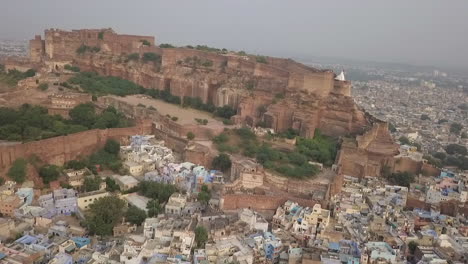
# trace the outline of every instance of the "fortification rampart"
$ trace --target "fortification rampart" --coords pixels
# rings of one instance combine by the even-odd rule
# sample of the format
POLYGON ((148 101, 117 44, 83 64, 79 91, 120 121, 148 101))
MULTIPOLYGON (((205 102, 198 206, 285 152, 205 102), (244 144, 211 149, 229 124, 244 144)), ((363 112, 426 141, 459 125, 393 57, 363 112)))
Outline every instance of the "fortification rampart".
POLYGON ((53 138, 13 145, 4 146, 0 146, 0 168, 9 167, 17 158, 27 158, 33 156, 37 156, 43 161, 51 164, 62 165, 67 161, 88 155, 104 145, 107 139, 115 139, 121 141, 129 136, 137 134, 144 134, 151 133, 151 123, 145 121, 134 127, 122 128, 115 128, 102 130, 96 129, 53 138))
POLYGON ((224 210, 236 210, 242 208, 250 208, 254 210, 275 210, 289 200, 296 202, 302 206, 308 207, 312 207, 319 202, 323 208, 326 208, 327 204, 323 201, 318 201, 300 198, 292 196, 284 195, 265 195, 243 194, 224 194, 221 199, 221 208, 224 210))

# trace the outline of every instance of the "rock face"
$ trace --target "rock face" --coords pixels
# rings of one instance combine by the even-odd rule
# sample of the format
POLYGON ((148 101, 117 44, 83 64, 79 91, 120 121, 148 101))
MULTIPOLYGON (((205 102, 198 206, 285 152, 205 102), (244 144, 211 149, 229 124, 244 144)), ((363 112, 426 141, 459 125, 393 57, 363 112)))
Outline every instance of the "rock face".
POLYGON ((115 76, 133 81, 146 88, 168 90, 174 95, 182 97, 187 96, 201 98, 203 102, 219 106, 229 105, 237 109, 237 115, 232 118, 237 123, 253 125, 263 124, 280 132, 292 128, 298 130, 302 136, 312 137, 317 127, 325 134, 334 136, 361 133, 370 125, 366 119, 364 113, 355 104, 350 95, 351 84, 347 81, 337 80, 335 74, 329 70, 320 70, 303 65, 292 60, 268 57, 260 60, 254 56, 243 56, 233 53, 215 53, 186 48, 168 48, 162 49, 156 46, 154 38, 145 36, 120 35, 109 29, 90 29, 67 31, 53 29, 45 31, 45 41, 37 36, 31 42, 31 61, 40 61, 47 66, 50 71, 60 70, 67 63, 78 65, 84 71, 95 71, 104 75, 115 76), (159 55, 157 61, 129 60, 128 55, 136 52, 141 56, 149 52, 159 55), (96 49, 94 51, 76 52, 82 45, 96 49))

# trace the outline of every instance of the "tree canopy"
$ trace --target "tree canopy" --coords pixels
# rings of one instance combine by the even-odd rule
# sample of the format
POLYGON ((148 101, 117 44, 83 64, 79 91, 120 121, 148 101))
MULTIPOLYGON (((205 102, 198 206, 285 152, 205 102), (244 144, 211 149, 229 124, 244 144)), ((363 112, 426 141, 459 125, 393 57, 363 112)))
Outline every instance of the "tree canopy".
POLYGON ((203 248, 205 244, 208 240, 208 233, 206 229, 202 226, 198 226, 195 230, 195 241, 198 249, 199 248, 203 248))
POLYGON ((108 196, 99 199, 90 205, 87 213, 85 222, 87 227, 91 234, 95 234, 101 236, 112 235, 114 226, 119 223, 124 215, 125 211, 125 202, 117 197, 115 196, 108 196))
POLYGON ((83 187, 82 187, 84 192, 88 192, 95 191, 100 189, 100 185, 102 182, 101 178, 98 176, 89 176, 84 179, 83 187))
POLYGON ((70 120, 66 120, 58 115, 48 115, 46 108, 39 106, 34 106, 27 104, 23 104, 19 109, 15 109, 0 107, 0 140, 19 141, 28 141, 37 140, 84 131, 93 128, 101 128, 99 129, 118 127, 127 127, 131 123, 126 119, 124 115, 118 112, 112 107, 107 108, 100 114, 96 114, 93 104, 81 104, 70 110, 70 120))
POLYGON ((203 185, 200 192, 199 192, 197 197, 198 201, 199 201, 205 204, 209 204, 208 203, 211 198, 211 193, 207 186, 205 185, 203 185))
POLYGON ((49 165, 47 165, 42 166, 39 170, 39 174, 40 176, 43 180, 43 182, 47 184, 58 179, 61 173, 59 166, 47 164, 49 165))
POLYGON ((110 139, 106 141, 104 148, 105 151, 111 154, 118 155, 120 151, 120 143, 113 139, 110 139))
POLYGON ((155 182, 145 181, 141 181, 136 188, 139 194, 152 199, 157 200, 162 203, 164 203, 168 201, 170 196, 177 190, 175 186, 174 185, 155 182))
POLYGON ((229 156, 228 155, 224 153, 220 153, 219 155, 214 158, 212 162, 212 166, 213 168, 218 170, 225 171, 229 170, 231 167, 232 163, 229 156))
POLYGON ((138 208, 134 206, 130 205, 127 210, 125 214, 125 219, 132 224, 134 224, 140 226, 145 220, 147 216, 145 211, 138 208))
POLYGON ((24 182, 26 178, 26 174, 27 162, 25 159, 19 158, 20 159, 16 159, 13 163, 7 174, 11 179, 18 183, 22 183, 24 182))
POLYGON ((384 175, 388 181, 392 184, 400 186, 408 187, 409 188, 411 183, 413 183, 415 179, 415 175, 409 172, 395 172, 397 173, 392 173, 388 175, 384 175))

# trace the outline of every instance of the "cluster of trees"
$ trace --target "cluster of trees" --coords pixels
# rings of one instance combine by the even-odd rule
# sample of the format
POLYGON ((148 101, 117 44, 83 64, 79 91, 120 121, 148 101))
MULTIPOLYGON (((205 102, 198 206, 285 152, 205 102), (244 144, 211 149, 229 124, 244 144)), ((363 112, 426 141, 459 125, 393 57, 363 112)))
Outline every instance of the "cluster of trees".
POLYGON ((77 106, 70 111, 71 120, 66 120, 57 115, 52 116, 47 114, 47 109, 39 106, 33 106, 26 104, 16 110, 5 108, 0 108, 0 139, 11 140, 19 140, 26 141, 42 139, 79 132, 95 128, 103 129, 107 128, 124 127, 131 125, 124 115, 116 111, 114 107, 109 107, 100 114, 97 114, 92 104, 82 104, 77 106))
MULTIPOLYGON (((298 138, 296 147, 294 151, 287 152, 273 148, 269 143, 260 143, 257 139, 255 134, 249 128, 242 128, 234 130, 234 135, 228 132, 224 132, 212 139, 219 151, 224 152, 236 153, 242 151, 243 155, 254 158, 266 168, 288 177, 297 178, 307 178, 313 176, 318 173, 318 168, 308 162, 311 160, 317 161, 329 166, 333 164, 336 154, 336 142, 330 138, 323 135, 318 131, 313 139, 298 138), (232 136, 239 137, 240 144, 237 140, 231 140, 232 136), (240 148, 232 145, 235 144, 240 148)), ((222 168, 221 164, 229 164, 227 158, 229 156, 221 154, 213 160, 213 167, 217 167, 222 168)))
POLYGON ((126 203, 121 199, 115 196, 108 196, 99 199, 90 205, 84 223, 88 229, 91 235, 95 235, 106 236, 112 235, 114 226, 121 222, 122 218, 125 216, 126 208, 126 203))
POLYGON ((391 174, 390 169, 387 165, 382 168, 382 174, 387 181, 391 184, 401 186, 408 187, 409 189, 411 182, 412 184, 415 180, 415 175, 409 172, 398 172, 392 173, 391 174))
POLYGON ((69 113, 70 118, 72 123, 80 125, 90 129, 98 128, 99 129, 125 127, 132 125, 130 121, 120 112, 118 112, 115 108, 111 106, 107 108, 101 113, 97 113, 94 105, 90 103, 81 104, 73 108, 69 113))
MULTIPOLYGON (((88 168, 93 174, 97 174, 97 167, 105 169, 110 169, 115 172, 119 172, 122 168, 122 164, 120 158, 119 159, 120 144, 116 141, 112 139, 108 139, 105 144, 103 148, 99 150, 87 157, 80 160, 72 160, 65 163, 64 167, 67 169, 79 170, 84 168, 88 168)), ((87 179, 89 186, 89 190, 95 189, 97 188, 92 186, 99 186, 101 179, 87 179)), ((108 191, 115 191, 118 186, 114 183, 108 191)), ((107 182, 109 188, 109 181, 113 181, 112 179, 106 180, 106 184, 107 182)))
POLYGON ((69 80, 69 83, 81 86, 82 89, 87 92, 96 95, 102 95, 111 94, 121 96, 144 93, 146 89, 130 81, 115 77, 109 76, 106 77, 98 75, 97 73, 87 72, 80 72, 69 80))
POLYGON ((6 71, 4 65, 0 64, 0 82, 4 83, 10 86, 15 86, 21 80, 26 78, 35 76, 36 72, 35 70, 31 69, 28 70, 24 72, 19 71, 15 69, 13 69, 6 71))
POLYGON ((337 142, 332 138, 324 135, 317 129, 315 132, 313 139, 298 138, 296 144, 296 150, 300 153, 306 156, 310 159, 322 163, 326 166, 330 166, 334 163, 337 152, 337 142))
POLYGON ((102 181, 101 177, 94 175, 90 176, 85 177, 82 189, 82 191, 87 192, 96 191, 100 189, 100 184, 101 186, 102 181))
POLYGON ((450 144, 445 147, 445 152, 436 152, 429 155, 425 155, 424 158, 431 164, 439 168, 446 166, 453 166, 457 167, 462 170, 468 170, 468 158, 467 156, 468 152, 466 147, 456 144, 450 144))
POLYGON ((33 106, 28 104, 24 104, 17 110, 4 107, 0 108, 0 139, 14 141, 28 141, 37 140, 84 131, 93 128, 100 128, 125 127, 130 125, 127 119, 113 108, 109 108, 100 114, 96 114, 93 104, 88 104, 78 105, 70 111, 71 120, 66 120, 57 115, 52 116, 47 114, 47 109, 40 106, 33 106))
POLYGON ((148 217, 154 217, 163 211, 163 204, 167 202, 172 194, 177 191, 176 187, 174 185, 155 182, 146 181, 142 181, 135 187, 127 191, 128 193, 133 192, 137 192, 142 195, 151 199, 147 204, 146 208, 148 209, 148 217))
POLYGON ((76 53, 80 55, 83 54, 87 52, 96 53, 100 51, 100 48, 96 46, 93 47, 82 44, 78 49, 77 47, 76 53))
POLYGON ((151 199, 159 201, 161 203, 166 203, 169 199, 172 194, 177 191, 176 187, 174 185, 155 182, 147 181, 143 181, 139 183, 135 189, 131 190, 132 192, 136 191, 140 194, 151 199))
MULTIPOLYGON (((49 183, 58 179, 62 173, 62 168, 55 165, 46 164, 41 167, 37 166, 36 162, 30 162, 37 170, 44 183, 48 184, 49 183)), ((10 179, 14 180, 18 183, 23 183, 27 176, 27 172, 28 160, 21 158, 15 160, 7 173, 10 179)))
POLYGON ((42 179, 45 184, 47 184, 58 179, 60 176, 62 172, 62 169, 59 167, 55 165, 52 165, 48 164, 43 166, 39 169, 39 175, 42 179))
POLYGON ((122 221, 123 217, 127 221, 133 224, 140 225, 143 223, 147 216, 146 212, 134 206, 130 205, 127 208, 125 201, 115 196, 107 196, 99 199, 95 202, 91 204, 89 209, 86 213, 86 219, 84 224, 92 235, 109 236, 113 234, 113 228, 122 221))
POLYGON ((232 163, 229 156, 228 155, 224 153, 221 153, 213 159, 212 164, 212 168, 222 171, 226 172, 227 171, 231 168, 232 164, 232 163))
POLYGON ((225 105, 221 107, 216 107, 212 104, 210 103, 204 104, 200 97, 194 97, 184 96, 183 99, 182 106, 185 107, 189 107, 204 111, 206 111, 214 114, 215 116, 227 119, 229 119, 237 113, 236 109, 235 109, 228 105, 225 105))
POLYGON ((399 140, 400 144, 405 145, 412 146, 416 147, 419 152, 421 150, 421 146, 420 144, 415 142, 411 142, 407 137, 403 136, 401 136, 400 138, 399 136, 398 142, 399 140))
MULTIPOLYGON (((172 95, 169 89, 162 90, 152 89, 146 89, 130 81, 114 77, 108 77, 100 76, 96 73, 84 72, 80 72, 69 80, 70 83, 81 86, 83 90, 94 95, 100 96, 101 95, 111 94, 121 96, 136 94, 145 94, 152 97, 152 98, 159 99, 172 104, 182 104, 183 107, 189 107, 208 112, 213 113, 215 116, 223 118, 227 120, 237 113, 235 109, 227 105, 220 107, 216 107, 210 103, 204 104, 200 97, 192 97, 184 96, 183 100, 178 96, 172 95)), ((146 55, 151 59, 153 55, 146 55)), ((143 54, 143 61, 145 57, 143 54)))

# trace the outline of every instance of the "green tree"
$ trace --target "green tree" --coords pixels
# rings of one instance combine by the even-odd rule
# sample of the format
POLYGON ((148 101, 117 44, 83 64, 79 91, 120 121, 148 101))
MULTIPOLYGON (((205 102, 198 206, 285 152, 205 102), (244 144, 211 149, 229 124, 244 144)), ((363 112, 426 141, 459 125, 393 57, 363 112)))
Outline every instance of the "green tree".
POLYGON ((104 32, 102 31, 98 33, 98 39, 103 40, 104 36, 104 32))
POLYGON ((158 201, 162 203, 163 203, 167 202, 170 196, 177 190, 175 186, 174 185, 155 182, 145 181, 141 181, 138 185, 136 189, 138 190, 138 193, 144 196, 158 201))
POLYGON ((391 184, 394 184, 399 186, 410 187, 410 184, 414 182, 415 178, 414 174, 413 174, 409 172, 395 172, 397 173, 393 173, 388 176, 387 179, 391 184))
POLYGON ((208 203, 211 198, 211 193, 207 186, 205 185, 203 185, 200 192, 199 192, 197 197, 198 201, 199 201, 205 204, 209 204, 208 203))
POLYGON ((463 155, 463 156, 467 154, 467 148, 464 146, 456 144, 450 144, 445 147, 445 151, 450 155, 457 154, 463 155))
POLYGON ((76 160, 71 160, 65 163, 65 168, 67 169, 80 170, 86 167, 86 163, 84 161, 76 160))
POLYGON ((120 151, 120 143, 113 139, 108 139, 105 144, 104 149, 106 152, 117 155, 120 151))
POLYGON ((402 136, 398 139, 399 141, 402 145, 409 145, 411 144, 410 140, 406 137, 404 136, 402 136))
POLYGON ((414 255, 416 248, 420 245, 415 241, 410 241, 408 244, 408 248, 411 255, 414 255))
POLYGON ((25 181, 26 175, 27 162, 25 159, 19 158, 20 159, 16 159, 9 170, 7 174, 11 179, 18 183, 22 183, 25 181))
POLYGON ((50 165, 45 165, 40 168, 39 173, 40 177, 43 179, 44 183, 48 184, 49 183, 58 179, 61 173, 59 167, 55 165, 52 165, 48 164, 50 165))
POLYGON ((452 123, 450 127, 450 133, 457 135, 459 135, 461 131, 463 128, 463 126, 461 124, 457 123, 452 123))
POLYGON ((87 213, 86 214, 86 219, 85 223, 91 235, 92 234, 103 236, 110 236, 113 232, 113 228, 116 224, 120 223, 125 211, 125 202, 117 197, 115 196, 108 196, 99 199, 90 205, 87 213))
POLYGON ((90 176, 85 178, 83 186, 84 191, 87 192, 95 191, 100 189, 100 184, 102 183, 102 179, 98 176, 90 176))
POLYGON ((197 245, 197 248, 203 248, 208 240, 208 233, 206 229, 202 226, 198 226, 195 230, 195 241, 197 245))
POLYGON ((213 159, 212 163, 212 167, 215 169, 223 171, 226 171, 230 169, 232 165, 231 159, 230 158, 227 154, 223 153, 221 153, 213 159))
POLYGON ((135 224, 139 226, 144 222, 147 216, 145 211, 138 208, 134 206, 130 205, 127 210, 125 214, 125 219, 132 224, 135 224))
POLYGON ((91 103, 87 103, 85 104, 81 104, 77 106, 70 110, 69 114, 72 121, 76 124, 84 126, 90 128, 93 126, 96 120, 95 108, 94 107, 91 103))
POLYGON ((188 138, 186 139, 193 140, 195 138, 195 134, 192 132, 188 132, 186 136, 188 138))
POLYGON ((108 176, 105 180, 106 186, 106 191, 111 192, 120 191, 120 187, 115 181, 115 180, 109 177, 108 176))
POLYGON ((154 217, 159 216, 157 215, 163 211, 161 206, 158 200, 157 199, 153 199, 149 201, 148 202, 146 207, 148 210, 148 217, 154 217))

